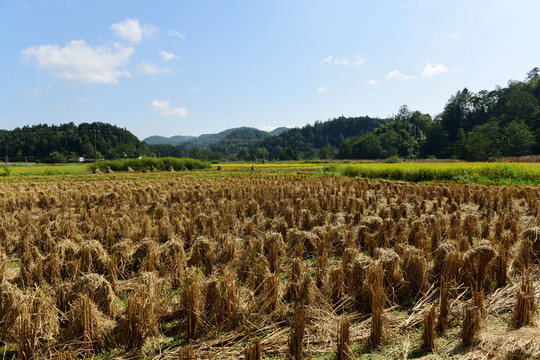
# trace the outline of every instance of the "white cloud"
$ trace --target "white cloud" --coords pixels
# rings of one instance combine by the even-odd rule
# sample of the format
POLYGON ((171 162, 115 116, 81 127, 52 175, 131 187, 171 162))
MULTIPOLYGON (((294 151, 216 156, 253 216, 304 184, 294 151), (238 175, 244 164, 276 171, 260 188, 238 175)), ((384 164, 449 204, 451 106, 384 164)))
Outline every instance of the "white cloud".
POLYGON ((452 40, 456 40, 460 38, 460 35, 457 33, 453 33, 455 34, 448 35, 448 38, 452 40))
POLYGON ((171 37, 177 37, 183 40, 184 38, 185 40, 185 35, 182 33, 176 30, 169 30, 168 34, 170 38, 171 37))
POLYGON ((137 66, 137 71, 152 75, 159 74, 169 73, 171 69, 165 68, 160 68, 153 63, 142 62, 137 66))
POLYGON ((326 87, 320 87, 317 89, 317 93, 324 93, 326 91, 326 87))
POLYGON ((349 60, 348 58, 338 59, 340 58, 335 58, 334 61, 334 65, 339 66, 343 66, 348 67, 349 65, 349 60))
POLYGON ((63 104, 53 104, 54 107, 60 110, 62 110, 66 109, 67 105, 63 104))
POLYGON ((65 47, 61 48, 55 45, 46 45, 34 46, 23 50, 21 54, 25 60, 36 59, 39 68, 51 70, 53 76, 59 78, 67 80, 90 84, 95 83, 117 83, 120 77, 130 76, 130 72, 117 69, 127 63, 135 51, 132 47, 125 47, 120 44, 115 44, 114 49, 107 47, 92 47, 83 40, 72 40, 65 47))
POLYGON ((151 38, 155 36, 159 31, 159 29, 158 27, 151 24, 144 24, 142 30, 143 37, 147 38, 151 38))
POLYGON ((336 66, 349 67, 351 64, 358 67, 361 67, 366 61, 365 57, 362 55, 357 55, 353 60, 349 60, 349 58, 348 57, 342 58, 338 58, 333 55, 329 55, 329 56, 321 60, 321 64, 330 63, 336 66))
POLYGON ((121 22, 111 25, 111 27, 114 32, 115 36, 121 39, 126 40, 134 44, 142 42, 143 37, 151 37, 155 35, 159 30, 156 26, 149 24, 145 24, 142 26, 137 18, 133 18, 131 19, 127 19, 121 22))
POLYGON ((194 93, 202 93, 203 91, 203 89, 199 87, 195 86, 192 86, 191 88, 191 92, 194 93))
POLYGON ((331 61, 332 60, 334 56, 332 55, 327 56, 329 57, 324 58, 321 62, 321 64, 323 64, 331 61))
POLYGON ((184 118, 188 116, 188 110, 182 107, 177 107, 171 108, 170 102, 166 101, 153 100, 149 105, 153 110, 163 116, 184 118))
POLYGON ((85 103, 89 101, 89 98, 87 97, 75 97, 75 101, 79 103, 85 103))
POLYGON ((40 95, 39 89, 35 88, 30 91, 24 91, 23 94, 28 95, 36 96, 36 97, 40 95))
POLYGON ((126 19, 125 21, 113 24, 111 27, 114 32, 115 36, 121 39, 129 41, 133 43, 138 43, 142 41, 142 35, 143 37, 142 28, 138 19, 134 18, 135 19, 126 19))
POLYGON ((398 70, 393 70, 395 71, 391 71, 386 77, 386 79, 406 80, 410 80, 414 78, 414 76, 410 75, 405 75, 398 70))
POLYGON ((367 60, 361 55, 357 55, 353 61, 352 63, 354 66, 361 67, 367 60))
POLYGON ((380 84, 380 81, 373 79, 371 80, 370 80, 365 84, 370 85, 375 85, 380 84))
POLYGON ((428 63, 424 68, 420 75, 423 77, 430 77, 438 75, 445 73, 448 73, 449 71, 448 67, 442 64, 434 64, 428 63))
POLYGON ((165 51, 160 51, 159 53, 162 58, 162 60, 166 61, 174 59, 182 59, 182 57, 165 51))

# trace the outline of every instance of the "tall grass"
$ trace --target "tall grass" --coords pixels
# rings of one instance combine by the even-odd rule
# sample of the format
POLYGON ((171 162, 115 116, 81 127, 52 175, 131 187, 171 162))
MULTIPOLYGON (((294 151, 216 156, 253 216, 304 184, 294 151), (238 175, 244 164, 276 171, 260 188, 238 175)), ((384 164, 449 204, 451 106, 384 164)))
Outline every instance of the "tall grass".
POLYGON ((8 165, 3 165, 2 167, 2 171, 0 171, 0 176, 9 176, 11 175, 11 171, 10 167, 6 166, 8 165))
POLYGON ((510 164, 488 163, 402 163, 400 164, 359 164, 347 166, 341 169, 340 173, 342 176, 371 178, 417 182, 428 181, 450 181, 471 183, 515 184, 540 185, 540 164, 510 164))
POLYGON ((174 158, 170 157, 166 158, 151 158, 148 157, 140 159, 123 159, 99 161, 97 164, 92 164, 88 167, 93 170, 97 166, 102 169, 106 169, 108 167, 115 171, 127 171, 129 166, 136 171, 143 171, 149 168, 155 167, 159 170, 165 171, 170 169, 171 165, 176 170, 182 171, 185 167, 189 170, 205 169, 210 168, 209 163, 194 159, 188 158, 174 158))

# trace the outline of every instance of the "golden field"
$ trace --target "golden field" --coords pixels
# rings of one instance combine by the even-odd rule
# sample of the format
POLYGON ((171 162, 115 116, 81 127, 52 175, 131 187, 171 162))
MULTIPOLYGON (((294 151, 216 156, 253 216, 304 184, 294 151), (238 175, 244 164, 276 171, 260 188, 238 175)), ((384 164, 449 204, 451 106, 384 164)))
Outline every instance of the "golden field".
POLYGON ((492 186, 452 183, 411 183, 332 176, 313 176, 307 171, 269 171, 256 164, 256 171, 231 169, 168 173, 79 175, 51 177, 57 181, 36 182, 32 176, 22 181, 0 183, 0 348, 5 358, 42 358, 255 359, 458 358, 524 358, 536 356, 539 347, 538 312, 540 245, 540 190, 535 187, 492 186))

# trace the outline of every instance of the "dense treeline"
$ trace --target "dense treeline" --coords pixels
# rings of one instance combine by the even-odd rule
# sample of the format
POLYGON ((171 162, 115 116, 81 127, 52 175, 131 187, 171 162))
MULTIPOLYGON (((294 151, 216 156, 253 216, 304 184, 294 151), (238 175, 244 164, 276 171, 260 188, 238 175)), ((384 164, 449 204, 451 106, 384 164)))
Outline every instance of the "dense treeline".
POLYGON ((190 147, 185 144, 174 145, 168 144, 159 144, 155 145, 149 145, 150 149, 159 157, 173 157, 182 158, 187 157, 200 160, 207 161, 220 161, 225 159, 225 155, 220 152, 215 152, 208 149, 202 149, 196 146, 194 147, 190 147))
POLYGON ((411 112, 406 106, 402 106, 393 120, 362 136, 353 137, 344 141, 339 148, 337 158, 371 159, 397 156, 410 159, 434 157, 439 158, 455 158, 473 161, 482 161, 504 156, 520 156, 540 153, 540 70, 536 68, 527 74, 525 81, 510 81, 506 88, 499 87, 492 91, 482 91, 474 93, 465 88, 450 98, 441 114, 432 119, 428 114, 423 114, 418 111, 411 112))
MULTIPOLYGON (((150 149, 159 156, 178 157, 189 157, 207 161, 220 161, 238 153, 244 149, 256 143, 261 139, 271 136, 269 132, 259 130, 254 128, 245 127, 229 129, 217 134, 206 134, 175 145, 170 143, 154 144, 150 144, 150 149)), ((155 141, 155 137, 149 137, 150 141, 155 141)), ((180 136, 176 136, 167 139, 171 139, 180 138, 180 136)), ((236 155, 232 158, 238 158, 236 155)))
POLYGON ((321 159, 382 159, 397 157, 406 159, 439 158, 455 158, 472 161, 481 161, 502 157, 540 154, 540 69, 536 68, 528 73, 525 81, 510 81, 507 87, 499 87, 491 91, 471 92, 466 88, 451 96, 441 113, 432 118, 429 114, 410 110, 405 104, 391 120, 366 117, 338 118, 329 121, 283 131, 277 135, 247 127, 226 130, 217 134, 205 134, 178 145, 163 144, 150 146, 140 141, 130 132, 112 125, 101 123, 75 125, 71 123, 58 126, 39 125, 0 132, 0 150, 13 161, 37 161, 62 162, 82 157, 94 159, 94 133, 97 140, 98 157, 108 159, 149 155, 161 157, 188 157, 206 161, 235 161, 321 159))
POLYGON ((249 128, 240 128, 221 139, 217 142, 213 144, 209 147, 211 151, 223 153, 225 155, 229 155, 238 153, 242 148, 250 147, 255 144, 262 139, 269 137, 270 133, 253 128, 249 128))
POLYGON ((122 157, 133 157, 153 154, 148 146, 127 130, 105 123, 96 122, 94 123, 83 123, 78 126, 72 123, 55 126, 43 125, 27 126, 9 131, 0 131, 0 147, 1 155, 7 155, 10 161, 64 162, 77 160, 81 157, 94 160, 95 152, 94 144, 96 144, 98 158, 112 159, 122 157))
POLYGON ((295 128, 284 132, 279 135, 266 138, 253 145, 250 149, 250 154, 255 154, 258 159, 262 156, 266 156, 271 160, 295 160, 301 158, 307 159, 320 158, 326 159, 334 157, 338 147, 345 139, 353 134, 361 135, 368 132, 385 123, 384 119, 366 117, 341 117, 325 122, 317 121, 312 125, 309 124, 301 128, 295 128))
POLYGON ((341 117, 325 122, 316 121, 314 125, 309 124, 301 128, 294 128, 281 132, 277 135, 270 136, 269 133, 252 128, 238 128, 211 145, 207 149, 196 147, 191 143, 185 143, 177 145, 164 144, 158 145, 150 145, 151 150, 159 156, 190 157, 207 161, 220 161, 226 159, 234 161, 274 160, 321 159, 329 159, 334 157, 340 144, 352 134, 365 134, 387 121, 368 117, 357 117, 349 118, 341 117))
POLYGON ((418 111, 412 112, 406 106, 402 106, 396 116, 390 121, 382 125, 370 132, 363 135, 351 137, 342 142, 337 153, 337 158, 348 159, 366 159, 385 158, 393 156, 399 156, 411 158, 417 156, 422 145, 422 141, 425 139, 424 130, 431 121, 429 114, 423 114, 418 111))

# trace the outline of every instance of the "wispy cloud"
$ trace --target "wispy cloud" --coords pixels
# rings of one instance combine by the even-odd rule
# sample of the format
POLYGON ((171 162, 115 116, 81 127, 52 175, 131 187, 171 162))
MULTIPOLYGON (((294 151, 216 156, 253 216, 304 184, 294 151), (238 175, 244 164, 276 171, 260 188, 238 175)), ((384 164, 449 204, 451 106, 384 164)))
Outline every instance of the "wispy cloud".
POLYGON ((326 91, 326 87, 322 86, 324 87, 320 87, 317 89, 317 93, 318 93, 320 94, 325 92, 326 91))
POLYGON ((35 59, 39 68, 50 70, 53 76, 61 79, 90 84, 97 83, 113 84, 118 82, 119 78, 131 76, 128 71, 119 70, 119 67, 127 63, 135 51, 132 47, 126 47, 120 44, 115 44, 114 48, 106 47, 93 47, 89 45, 83 40, 72 40, 66 46, 62 47, 54 45, 43 45, 30 47, 22 51, 21 56, 28 61, 35 59))
POLYGON ((423 77, 430 77, 446 73, 450 72, 447 66, 442 64, 434 64, 428 63, 424 68, 420 75, 423 77))
POLYGON ((203 89, 197 86, 192 86, 190 89, 192 93, 202 93, 203 91, 203 89))
POLYGON ((321 60, 320 64, 322 64, 327 63, 332 61, 330 60, 332 60, 334 56, 333 55, 329 55, 329 56, 321 60))
POLYGON ((406 75, 402 73, 398 70, 393 70, 395 71, 391 71, 386 77, 386 79, 405 80, 409 80, 414 79, 414 76, 412 75, 406 75))
POLYGON ((349 65, 349 59, 347 58, 334 58, 334 60, 333 64, 337 66, 341 66, 348 67, 349 65))
POLYGON ((366 56, 361 55, 357 55, 353 61, 352 62, 353 65, 359 67, 361 67, 367 61, 365 57, 366 56))
POLYGON ((117 38, 128 41, 134 44, 140 43, 143 39, 143 37, 151 37, 155 35, 159 30, 156 26, 149 24, 145 24, 141 26, 140 21, 136 18, 131 18, 111 25, 112 30, 117 38))
POLYGON ((87 97, 75 97, 75 101, 79 103, 87 103, 90 99, 87 97))
POLYGON ((353 66, 360 67, 366 62, 365 56, 363 55, 356 55, 354 59, 350 61, 348 57, 342 58, 335 57, 334 55, 329 55, 329 56, 321 60, 320 65, 327 63, 332 64, 335 66, 348 67, 352 64, 353 66))
POLYGON ((142 62, 137 66, 137 71, 152 75, 168 73, 172 71, 171 70, 167 68, 161 68, 159 67, 155 64, 151 62, 142 62))
POLYGON ((41 94, 40 93, 39 89, 35 88, 29 91, 24 91, 23 94, 26 95, 31 95, 37 97, 41 94))
POLYGON ((169 30, 168 35, 171 37, 176 37, 183 40, 184 38, 185 40, 185 35, 182 33, 176 30, 169 30))
POLYGON ((375 85, 380 84, 380 81, 373 79, 371 80, 370 80, 365 84, 370 85, 375 85))
POLYGON ((170 102, 166 101, 153 100, 149 105, 153 110, 155 112, 163 116, 171 117, 175 117, 186 118, 188 115, 188 110, 182 107, 176 107, 172 108, 170 102))
POLYGON ((160 51, 159 53, 163 61, 167 61, 175 59, 182 59, 182 57, 175 54, 164 51, 160 51))

